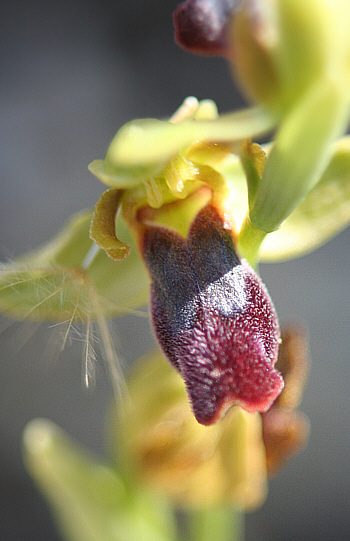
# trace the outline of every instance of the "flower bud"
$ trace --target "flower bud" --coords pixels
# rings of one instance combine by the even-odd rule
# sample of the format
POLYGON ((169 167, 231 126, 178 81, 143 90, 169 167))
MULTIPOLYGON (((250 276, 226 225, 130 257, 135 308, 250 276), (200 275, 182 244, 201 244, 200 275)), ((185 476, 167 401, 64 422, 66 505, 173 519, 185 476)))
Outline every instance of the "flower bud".
POLYGON ((330 2, 326 0, 243 0, 242 7, 231 19, 231 51, 232 65, 239 80, 248 94, 255 100, 264 105, 275 115, 285 114, 305 93, 320 81, 326 78, 345 88, 349 86, 349 73, 350 43, 347 23, 350 12, 349 3, 344 1, 330 2))
POLYGON ((187 0, 179 5, 173 16, 175 31, 175 40, 178 45, 191 52, 200 54, 221 55, 225 55, 229 53, 228 34, 229 21, 233 13, 239 6, 241 0, 187 0))

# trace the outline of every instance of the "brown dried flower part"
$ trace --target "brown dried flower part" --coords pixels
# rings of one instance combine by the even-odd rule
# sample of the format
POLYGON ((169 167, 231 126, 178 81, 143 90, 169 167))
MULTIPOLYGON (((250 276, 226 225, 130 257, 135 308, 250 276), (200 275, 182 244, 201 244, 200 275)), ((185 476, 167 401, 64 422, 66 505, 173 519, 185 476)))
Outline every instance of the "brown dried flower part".
POLYGON ((309 421, 305 415, 296 410, 300 404, 310 365, 307 336, 304 329, 294 326, 282 329, 282 341, 276 366, 283 376, 285 382, 285 386, 282 392, 268 412, 262 415, 263 423, 263 435, 266 451, 266 459, 269 475, 274 473, 289 459, 291 455, 297 452, 305 445, 309 432, 309 421))

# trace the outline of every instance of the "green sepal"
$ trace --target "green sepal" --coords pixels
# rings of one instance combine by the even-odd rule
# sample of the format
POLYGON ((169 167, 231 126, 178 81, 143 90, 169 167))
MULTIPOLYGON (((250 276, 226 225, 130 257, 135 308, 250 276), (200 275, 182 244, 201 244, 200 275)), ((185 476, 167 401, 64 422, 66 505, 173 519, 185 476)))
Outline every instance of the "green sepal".
POLYGON ((95 160, 88 165, 88 168, 90 172, 106 185, 121 189, 132 188, 136 186, 145 179, 156 176, 161 173, 164 167, 164 163, 158 164, 153 164, 152 166, 124 167, 117 165, 111 165, 107 160, 95 160))
POLYGON ((301 256, 314 250, 326 242, 350 224, 350 137, 345 137, 335 144, 331 160, 318 183, 309 193, 290 216, 284 222, 279 230, 268 235, 263 242, 260 255, 262 262, 277 262, 301 256))
POLYGON ((268 233, 277 230, 319 180, 326 167, 331 156, 332 144, 344 133, 349 117, 349 103, 346 90, 336 82, 326 79, 317 82, 285 118, 277 134, 275 142, 267 160, 263 174, 250 209, 250 218, 256 227, 268 233))
POLYGON ((166 163, 172 158, 181 152, 192 143, 198 140, 203 140, 221 142, 242 140, 268 131, 273 127, 272 118, 259 108, 252 108, 223 115, 213 120, 186 120, 178 124, 154 119, 134 120, 121 128, 110 145, 106 158, 107 163, 117 166, 134 167, 152 165, 159 163, 166 163))
POLYGON ((68 223, 55 239, 31 254, 1 267, 0 272, 0 311, 6 315, 18 319, 27 319, 61 321, 91 321, 102 317, 111 318, 129 311, 134 308, 145 305, 148 299, 149 279, 133 239, 121 218, 117 222, 117 235, 131 245, 131 252, 128 258, 118 262, 112 261, 103 250, 98 249, 89 236, 90 223, 93 211, 84 211, 72 217, 68 223))
POLYGON ((172 541, 174 537, 173 518, 167 506, 152 494, 125 483, 114 469, 96 460, 86 451, 68 438, 66 434, 53 423, 42 419, 31 421, 25 429, 23 441, 25 464, 30 474, 49 503, 58 527, 67 541, 153 541, 172 541))
POLYGON ((115 230, 116 215, 120 206, 123 194, 122 190, 112 188, 104 192, 100 197, 94 208, 90 228, 90 238, 105 251, 108 256, 115 261, 120 261, 130 254, 130 246, 122 242, 117 238, 115 230))
POLYGON ((230 142, 240 140, 269 131, 274 126, 271 117, 259 108, 252 108, 216 117, 212 102, 202 101, 196 116, 191 119, 186 119, 176 124, 171 122, 154 119, 135 120, 128 123, 119 130, 110 145, 105 160, 95 160, 89 166, 90 171, 107 185, 121 189, 130 188, 144 180, 161 175, 168 162, 198 140, 221 142, 230 142))

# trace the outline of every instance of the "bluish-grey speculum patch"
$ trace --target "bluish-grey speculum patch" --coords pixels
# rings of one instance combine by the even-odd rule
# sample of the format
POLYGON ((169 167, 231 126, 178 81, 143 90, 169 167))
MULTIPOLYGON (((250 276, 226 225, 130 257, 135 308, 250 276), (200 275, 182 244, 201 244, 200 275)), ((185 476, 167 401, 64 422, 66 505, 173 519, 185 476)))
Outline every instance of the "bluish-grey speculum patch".
POLYGON ((282 377, 274 368, 277 357, 279 334, 278 321, 271 299, 257 274, 237 256, 231 231, 225 227, 219 212, 210 203, 195 218, 185 239, 175 232, 160 226, 145 226, 141 248, 152 279, 151 294, 151 307, 154 330, 160 345, 168 359, 179 371, 185 382, 195 416, 201 424, 211 424, 219 419, 231 405, 239 405, 248 411, 266 411, 284 387, 282 377))

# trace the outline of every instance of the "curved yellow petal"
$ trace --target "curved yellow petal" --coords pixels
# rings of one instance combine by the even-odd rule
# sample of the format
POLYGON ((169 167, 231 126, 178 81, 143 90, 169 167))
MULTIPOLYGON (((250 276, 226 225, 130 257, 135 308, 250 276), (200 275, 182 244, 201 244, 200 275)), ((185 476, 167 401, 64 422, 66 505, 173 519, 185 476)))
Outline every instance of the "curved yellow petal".
POLYGON ((90 238, 105 251, 108 256, 115 261, 119 261, 130 255, 130 246, 122 242, 117 238, 115 228, 116 216, 121 203, 123 194, 122 190, 115 189, 111 188, 103 193, 100 197, 94 208, 90 228, 90 238))

